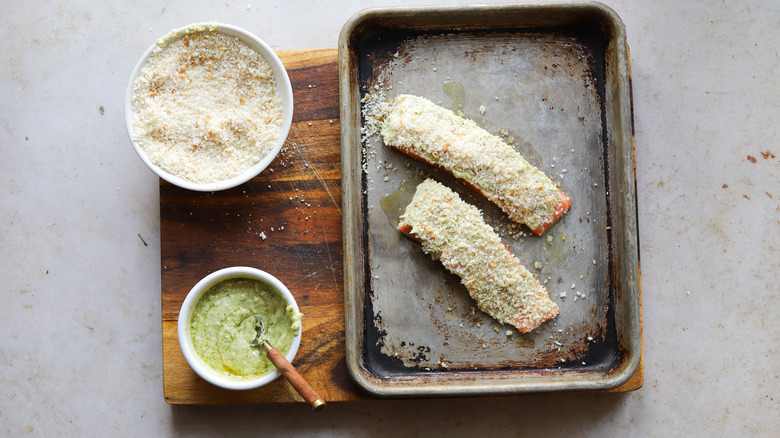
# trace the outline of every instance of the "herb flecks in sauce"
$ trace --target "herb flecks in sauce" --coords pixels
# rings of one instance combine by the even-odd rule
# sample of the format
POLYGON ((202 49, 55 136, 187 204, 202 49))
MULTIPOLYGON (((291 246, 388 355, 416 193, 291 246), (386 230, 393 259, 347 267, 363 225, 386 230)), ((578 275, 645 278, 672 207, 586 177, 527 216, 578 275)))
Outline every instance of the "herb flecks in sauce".
POLYGON ((300 329, 301 314, 288 304, 283 296, 271 286, 261 281, 244 278, 234 278, 217 283, 201 297, 194 310, 191 323, 191 331, 194 348, 202 360, 211 368, 222 375, 235 380, 250 380, 272 372, 275 368, 267 358, 262 347, 253 347, 249 344, 256 336, 255 314, 260 315, 265 327, 265 338, 284 355, 290 350, 293 339, 300 329))

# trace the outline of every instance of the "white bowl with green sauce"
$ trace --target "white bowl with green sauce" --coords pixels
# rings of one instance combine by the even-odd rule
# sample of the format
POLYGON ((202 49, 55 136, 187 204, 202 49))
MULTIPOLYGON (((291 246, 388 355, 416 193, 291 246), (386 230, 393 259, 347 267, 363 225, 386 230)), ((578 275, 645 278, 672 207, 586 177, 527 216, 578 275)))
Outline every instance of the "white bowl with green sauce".
POLYGON ((248 267, 230 267, 215 272, 205 277, 193 287, 183 302, 178 318, 178 338, 183 355, 193 370, 206 381, 226 389, 245 390, 260 387, 276 379, 280 374, 268 359, 262 346, 250 346, 256 335, 255 315, 261 315, 265 329, 265 338, 292 363, 300 344, 301 336, 301 314, 293 296, 287 288, 275 277, 259 269, 248 267))

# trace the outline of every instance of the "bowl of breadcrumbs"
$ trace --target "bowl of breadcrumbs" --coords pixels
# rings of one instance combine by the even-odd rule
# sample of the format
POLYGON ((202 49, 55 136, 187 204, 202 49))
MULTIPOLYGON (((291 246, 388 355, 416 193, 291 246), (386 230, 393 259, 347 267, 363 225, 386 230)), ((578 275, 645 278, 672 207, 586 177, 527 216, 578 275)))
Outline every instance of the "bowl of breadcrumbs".
POLYGON ((158 40, 144 53, 132 73, 126 94, 125 111, 127 130, 135 150, 144 163, 161 178, 182 188, 200 191, 214 191, 228 189, 242 184, 258 175, 273 161, 285 142, 292 122, 293 104, 292 87, 285 68, 273 50, 255 35, 238 27, 220 23, 197 23, 174 30, 158 40))

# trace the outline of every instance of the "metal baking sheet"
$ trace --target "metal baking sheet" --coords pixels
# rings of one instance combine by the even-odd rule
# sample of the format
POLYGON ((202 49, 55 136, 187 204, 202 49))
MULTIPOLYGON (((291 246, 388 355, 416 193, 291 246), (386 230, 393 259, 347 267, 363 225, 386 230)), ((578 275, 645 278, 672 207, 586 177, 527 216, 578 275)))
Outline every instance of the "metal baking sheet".
POLYGON ((439 396, 612 389, 626 382, 635 372, 641 353, 639 302, 638 243, 628 53, 623 24, 612 10, 598 3, 571 4, 379 9, 367 10, 353 17, 343 28, 339 43, 342 138, 342 165, 347 365, 355 381, 376 396, 439 396), (370 117, 376 104, 399 94, 421 95, 468 118, 512 144, 526 159, 556 180, 573 201, 570 211, 541 237, 527 229, 516 227, 501 211, 446 174, 384 146, 370 117), (396 230, 398 216, 424 177, 435 178, 460 193, 464 200, 481 207, 486 220, 501 236, 507 247, 544 283, 561 310, 558 316, 527 335, 500 324, 479 310, 458 279, 396 230))

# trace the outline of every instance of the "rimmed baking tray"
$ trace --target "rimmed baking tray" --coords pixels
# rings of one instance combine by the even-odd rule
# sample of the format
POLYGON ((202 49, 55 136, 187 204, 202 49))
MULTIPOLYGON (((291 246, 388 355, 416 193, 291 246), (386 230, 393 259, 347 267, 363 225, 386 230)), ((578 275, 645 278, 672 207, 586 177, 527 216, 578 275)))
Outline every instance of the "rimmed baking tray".
POLYGON ((356 14, 343 28, 339 43, 347 367, 358 384, 376 396, 446 396, 613 389, 627 381, 637 369, 641 355, 637 220, 628 53, 624 26, 613 10, 596 2, 534 5, 373 9, 356 14), (384 146, 373 122, 376 103, 403 93, 421 95, 464 115, 512 144, 525 158, 554 178, 573 201, 569 213, 541 237, 513 225, 503 213, 448 176, 384 146), (481 313, 458 280, 395 229, 399 215, 420 181, 429 176, 445 183, 480 208, 510 250, 540 278, 560 308, 560 315, 529 334, 521 334, 481 313))

